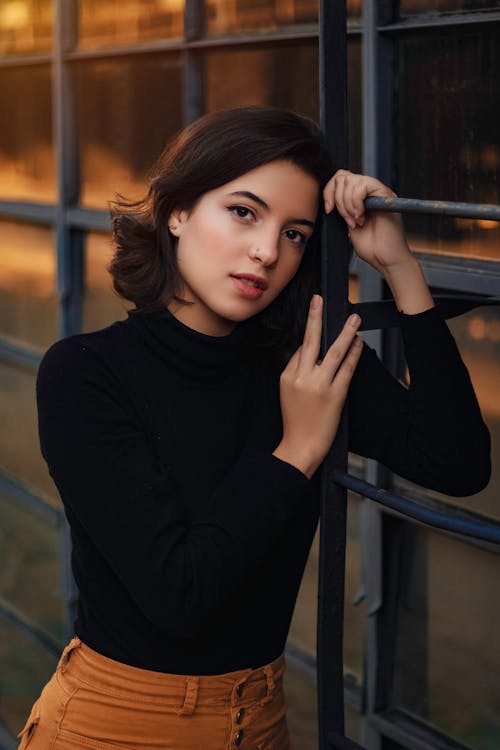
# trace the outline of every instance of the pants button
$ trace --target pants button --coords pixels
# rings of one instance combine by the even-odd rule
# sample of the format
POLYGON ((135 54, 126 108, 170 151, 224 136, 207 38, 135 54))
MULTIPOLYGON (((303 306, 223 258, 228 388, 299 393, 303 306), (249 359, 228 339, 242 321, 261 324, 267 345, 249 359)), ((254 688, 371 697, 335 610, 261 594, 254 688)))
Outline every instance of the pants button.
POLYGON ((237 724, 241 723, 244 713, 244 709, 242 708, 240 709, 239 709, 236 715, 235 719, 237 724))
POLYGON ((243 731, 241 728, 236 734, 234 738, 234 743, 235 745, 239 746, 243 738, 243 731))

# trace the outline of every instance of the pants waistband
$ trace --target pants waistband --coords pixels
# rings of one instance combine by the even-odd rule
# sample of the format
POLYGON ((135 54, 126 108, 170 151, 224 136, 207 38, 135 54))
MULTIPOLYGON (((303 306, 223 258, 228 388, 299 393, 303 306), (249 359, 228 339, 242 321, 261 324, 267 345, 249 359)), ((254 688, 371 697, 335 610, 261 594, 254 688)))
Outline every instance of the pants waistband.
POLYGON ((272 699, 274 691, 282 688, 282 680, 286 665, 284 654, 268 664, 255 669, 251 668, 213 675, 179 675, 143 669, 121 663, 100 654, 81 641, 79 637, 74 637, 63 651, 57 669, 62 675, 73 676, 80 682, 98 690, 141 700, 174 702, 179 705, 178 714, 189 714, 193 712, 196 705, 205 703, 233 705, 243 705, 257 700, 263 705, 272 699))

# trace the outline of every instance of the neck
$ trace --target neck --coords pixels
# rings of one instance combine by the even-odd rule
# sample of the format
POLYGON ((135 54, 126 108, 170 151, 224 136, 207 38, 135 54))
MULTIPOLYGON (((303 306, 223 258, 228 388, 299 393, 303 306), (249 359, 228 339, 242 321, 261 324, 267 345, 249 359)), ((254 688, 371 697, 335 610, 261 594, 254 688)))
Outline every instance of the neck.
POLYGON ((171 300, 166 307, 172 315, 179 321, 193 330, 208 336, 219 337, 223 337, 228 335, 233 331, 237 324, 233 321, 228 320, 215 315, 211 316, 205 315, 195 303, 189 302, 185 304, 180 303, 175 300, 171 300))

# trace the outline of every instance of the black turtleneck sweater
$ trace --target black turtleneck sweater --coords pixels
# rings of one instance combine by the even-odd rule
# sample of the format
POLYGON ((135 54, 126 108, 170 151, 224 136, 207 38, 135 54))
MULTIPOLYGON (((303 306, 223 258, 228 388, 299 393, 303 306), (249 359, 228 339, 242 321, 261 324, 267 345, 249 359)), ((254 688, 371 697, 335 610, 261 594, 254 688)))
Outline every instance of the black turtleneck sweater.
MULTIPOLYGON (((62 498, 72 534, 74 575, 80 592, 76 634, 89 646, 108 657, 140 668, 181 674, 213 674, 263 665, 283 652, 299 585, 317 524, 319 507, 319 472, 310 480, 292 465, 272 455, 282 436, 278 370, 255 344, 253 320, 238 325, 228 337, 212 337, 191 330, 165 310, 157 313, 129 313, 128 319, 93 333, 72 336, 54 344, 42 360, 37 381, 41 450, 62 498)), ((403 476, 426 487, 461 496, 476 493, 488 483, 490 442, 465 365, 437 307, 415 315, 399 314, 411 380, 409 391, 387 372, 372 349, 365 345, 349 390, 349 450, 379 460, 403 476)))

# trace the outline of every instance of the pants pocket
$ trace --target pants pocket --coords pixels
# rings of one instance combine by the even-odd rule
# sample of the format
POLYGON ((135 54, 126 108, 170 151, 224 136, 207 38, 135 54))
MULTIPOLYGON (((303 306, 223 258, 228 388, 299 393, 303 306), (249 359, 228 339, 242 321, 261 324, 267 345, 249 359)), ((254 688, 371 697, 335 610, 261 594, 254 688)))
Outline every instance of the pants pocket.
POLYGON ((132 750, 132 748, 128 747, 108 741, 102 741, 83 736, 71 731, 60 729, 57 733, 54 743, 51 750, 80 750, 83 748, 88 748, 92 750, 132 750))
POLYGON ((29 745, 35 733, 40 720, 40 699, 37 699, 33 705, 30 713, 24 727, 16 737, 21 740, 17 750, 25 750, 29 745))

